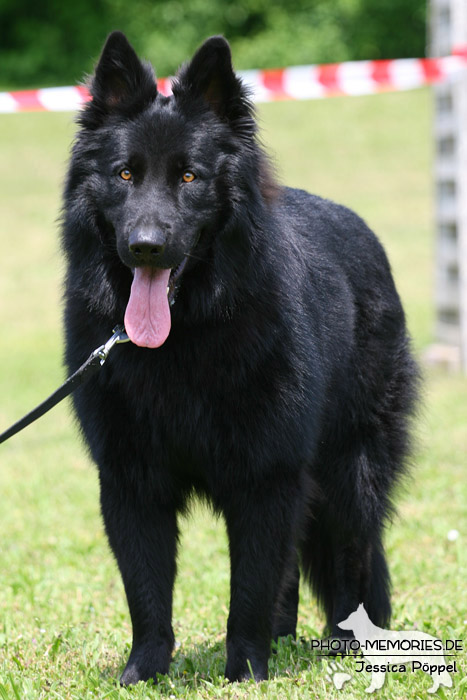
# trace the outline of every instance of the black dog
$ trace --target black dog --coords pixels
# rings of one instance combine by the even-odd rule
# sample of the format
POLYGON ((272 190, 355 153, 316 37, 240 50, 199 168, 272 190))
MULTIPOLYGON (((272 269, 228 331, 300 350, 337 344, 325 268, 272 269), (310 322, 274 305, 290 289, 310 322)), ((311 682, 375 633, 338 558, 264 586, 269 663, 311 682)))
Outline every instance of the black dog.
POLYGON ((121 681, 127 685, 168 672, 174 640, 171 623, 173 587, 176 569, 177 514, 186 510, 192 494, 202 494, 225 519, 230 544, 231 595, 227 634, 227 678, 233 681, 250 677, 249 663, 257 681, 267 678, 271 639, 296 632, 299 566, 325 609, 330 634, 343 635, 337 625, 363 602, 372 622, 383 627, 390 617, 389 580, 381 539, 393 486, 403 471, 408 448, 408 420, 414 404, 417 372, 409 351, 403 312, 382 247, 361 219, 347 209, 304 192, 277 186, 258 142, 253 110, 243 85, 233 72, 228 42, 218 36, 207 40, 174 81, 172 97, 159 95, 150 65, 142 64, 123 35, 115 32, 107 41, 92 81, 92 100, 82 112, 65 191, 63 243, 67 259, 65 327, 67 367, 73 371, 123 318, 132 342, 116 350, 95 382, 78 391, 74 402, 85 439, 99 468, 102 512, 108 537, 123 577, 133 626, 133 647, 121 681))

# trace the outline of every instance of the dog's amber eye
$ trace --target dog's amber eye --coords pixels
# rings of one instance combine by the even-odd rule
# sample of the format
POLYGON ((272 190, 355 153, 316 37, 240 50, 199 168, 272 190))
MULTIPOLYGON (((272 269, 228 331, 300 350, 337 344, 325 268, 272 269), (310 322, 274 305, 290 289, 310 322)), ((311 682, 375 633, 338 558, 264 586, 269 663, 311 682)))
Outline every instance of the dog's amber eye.
POLYGON ((126 181, 127 181, 131 180, 132 176, 132 174, 130 170, 125 168, 126 169, 121 170, 119 174, 122 179, 126 181))
POLYGON ((182 178, 183 182, 188 183, 192 182, 195 178, 196 177, 195 174, 190 171, 186 171, 183 175, 182 178))

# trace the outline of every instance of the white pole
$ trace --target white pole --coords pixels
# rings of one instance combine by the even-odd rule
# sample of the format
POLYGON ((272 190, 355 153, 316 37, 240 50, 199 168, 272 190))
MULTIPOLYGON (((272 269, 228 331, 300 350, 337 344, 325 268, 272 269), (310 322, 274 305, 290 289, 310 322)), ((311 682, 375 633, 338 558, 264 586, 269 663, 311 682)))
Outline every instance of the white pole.
MULTIPOLYGON (((429 359, 467 370, 467 70, 462 78, 435 86, 435 121, 434 125, 435 151, 434 173, 435 177, 436 256, 435 289, 437 345, 430 349, 429 359)), ((430 52, 432 56, 448 55, 457 49, 467 47, 467 0, 431 0, 430 11, 430 52)))

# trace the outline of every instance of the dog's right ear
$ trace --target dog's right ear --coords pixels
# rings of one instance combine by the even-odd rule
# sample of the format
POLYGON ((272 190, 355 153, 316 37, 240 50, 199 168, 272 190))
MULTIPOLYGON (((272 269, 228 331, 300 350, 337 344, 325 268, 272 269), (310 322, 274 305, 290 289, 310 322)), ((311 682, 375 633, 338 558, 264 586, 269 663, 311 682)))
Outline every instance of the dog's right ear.
POLYGON ((174 95, 179 99, 186 100, 189 105, 190 100, 200 98, 222 119, 228 121, 234 129, 244 136, 254 135, 256 129, 253 114, 254 110, 249 98, 248 92, 233 70, 230 47, 226 39, 221 36, 213 36, 206 40, 197 51, 191 61, 181 69, 172 87, 174 95))
POLYGON ((157 95, 157 88, 154 72, 149 64, 141 62, 134 50, 123 33, 116 31, 110 34, 104 46, 91 83, 90 90, 92 101, 89 106, 89 110, 96 116, 103 116, 113 111, 121 111, 125 113, 141 109, 155 99, 157 95))

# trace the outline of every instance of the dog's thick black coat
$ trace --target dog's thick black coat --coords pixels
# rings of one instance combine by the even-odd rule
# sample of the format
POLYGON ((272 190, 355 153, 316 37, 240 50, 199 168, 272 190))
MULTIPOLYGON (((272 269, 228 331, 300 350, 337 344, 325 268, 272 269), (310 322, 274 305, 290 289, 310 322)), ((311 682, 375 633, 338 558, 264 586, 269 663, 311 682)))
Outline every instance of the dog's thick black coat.
POLYGON ((227 634, 227 677, 232 681, 250 677, 249 662, 256 679, 267 678, 271 639, 296 632, 299 568, 324 607, 330 634, 342 636, 338 626, 362 601, 374 625, 386 625, 390 615, 389 578, 381 539, 394 485, 403 471, 408 449, 408 422, 414 405, 417 370, 409 351, 404 315, 383 248, 363 221, 348 209, 304 192, 276 185, 258 142, 252 106, 239 79, 233 73, 228 43, 218 36, 207 40, 178 76, 169 99, 158 93, 151 68, 140 62, 122 33, 113 33, 106 43, 91 85, 92 100, 81 113, 65 191, 63 244, 67 259, 65 324, 67 366, 74 371, 124 317, 134 277, 142 265, 149 275, 171 268, 171 331, 157 349, 128 344, 114 351, 96 382, 77 391, 74 404, 86 442, 99 469, 102 511, 108 538, 123 577, 133 626, 133 647, 121 681, 127 685, 168 672, 174 640, 171 622, 173 585, 176 571, 177 518, 194 492, 207 499, 226 521, 231 557, 231 595, 227 634))

